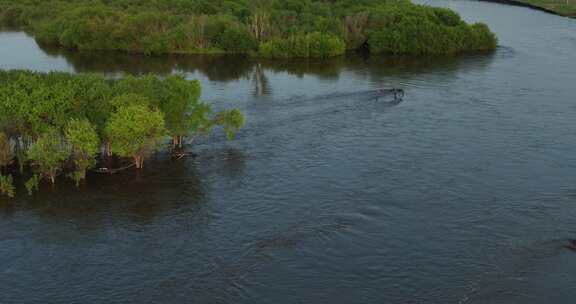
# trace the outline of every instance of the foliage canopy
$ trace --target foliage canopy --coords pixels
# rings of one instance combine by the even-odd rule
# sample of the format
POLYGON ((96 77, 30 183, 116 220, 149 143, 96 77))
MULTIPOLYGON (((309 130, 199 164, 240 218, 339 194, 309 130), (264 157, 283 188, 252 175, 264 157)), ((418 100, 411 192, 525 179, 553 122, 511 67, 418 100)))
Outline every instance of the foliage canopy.
POLYGON ((143 157, 155 152, 159 149, 163 137, 166 133, 163 114, 159 111, 140 104, 128 104, 120 107, 111 117, 106 126, 106 132, 108 140, 110 140, 112 152, 123 157, 133 157, 137 168, 143 167, 143 157))
POLYGON ((497 40, 487 27, 466 24, 456 12, 446 9, 414 4, 407 0, 272 0, 264 1, 242 0, 78 0, 0 0, 0 23, 24 27, 32 33, 39 42, 83 50, 117 50, 150 54, 177 53, 233 53, 256 54, 266 57, 278 58, 299 57, 330 57, 343 54, 347 50, 366 48, 374 52, 386 52, 398 54, 441 54, 467 51, 494 50, 497 40), (437 37, 440 41, 434 40, 430 37, 437 37))
POLYGON ((179 75, 174 75, 161 78, 151 75, 139 77, 129 76, 118 79, 107 79, 102 76, 89 74, 39 73, 24 71, 0 71, 0 177, 0 192, 9 196, 13 194, 11 167, 18 165, 23 173, 31 177, 26 184, 27 191, 36 190, 41 179, 46 179, 53 183, 61 173, 66 173, 78 183, 86 178, 86 171, 95 166, 101 151, 108 151, 121 158, 131 159, 137 168, 141 168, 146 157, 158 150, 168 137, 172 137, 174 148, 182 147, 185 136, 193 138, 201 134, 205 134, 215 127, 221 127, 229 139, 244 125, 244 117, 239 110, 232 109, 215 112, 210 105, 200 101, 201 88, 199 81, 190 81, 179 75))

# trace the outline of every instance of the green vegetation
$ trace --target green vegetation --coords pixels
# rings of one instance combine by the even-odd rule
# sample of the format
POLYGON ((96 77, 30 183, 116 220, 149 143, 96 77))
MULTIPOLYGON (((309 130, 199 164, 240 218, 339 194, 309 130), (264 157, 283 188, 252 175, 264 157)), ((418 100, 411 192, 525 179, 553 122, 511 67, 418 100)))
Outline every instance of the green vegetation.
POLYGON ((40 135, 40 136, 29 149, 27 155, 28 159, 37 170, 38 173, 47 178, 54 184, 58 173, 63 166, 65 160, 70 156, 67 147, 62 143, 61 136, 57 129, 51 129, 40 135))
MULTIPOLYGON (((11 147, 10 142, 8 137, 5 133, 1 132, 0 133, 0 170, 9 165, 12 163, 11 147)), ((2 173, 1 170, 0 173, 2 173)))
POLYGON ((273 58, 326 58, 336 56, 344 53, 346 48, 345 43, 340 39, 332 34, 325 34, 318 32, 314 32, 316 33, 295 35, 288 38, 275 38, 261 44, 260 53, 263 57, 273 58))
POLYGON ((113 114, 106 126, 107 139, 111 142, 111 151, 123 157, 132 157, 137 168, 143 168, 144 157, 157 151, 162 143, 162 137, 166 134, 163 115, 159 110, 150 108, 144 104, 133 104, 122 106, 113 114))
POLYGON ((200 85, 198 81, 189 81, 180 76, 169 76, 163 79, 153 76, 134 77, 130 76, 120 79, 107 79, 100 75, 55 73, 46 74, 22 71, 0 72, 0 193, 13 198, 15 191, 13 175, 19 172, 30 178, 24 184, 31 194, 43 179, 55 184, 58 176, 64 173, 78 184, 86 178, 86 172, 96 165, 98 156, 107 157, 113 155, 131 160, 136 168, 142 168, 145 158, 158 151, 170 136, 174 149, 181 148, 187 135, 193 138, 201 134, 205 134, 215 127, 221 127, 229 139, 244 125, 244 117, 240 111, 233 109, 214 112, 209 105, 200 101, 200 85))
POLYGON ((0 0, 0 23, 23 28, 32 33, 40 43, 56 45, 79 50, 114 50, 152 54, 175 53, 231 53, 254 54, 264 57, 275 58, 303 57, 320 58, 341 55, 347 50, 366 49, 370 51, 400 54, 444 54, 468 51, 493 50, 496 45, 496 38, 485 25, 468 25, 455 13, 449 10, 413 4, 407 0, 159 0, 0 0))
POLYGON ((100 143, 100 139, 95 127, 86 119, 80 119, 72 118, 67 124, 64 129, 64 140, 70 145, 71 151, 70 156, 75 166, 75 171, 71 175, 77 184, 86 178, 86 171, 96 165, 96 157, 99 151, 100 143))
POLYGON ((235 134, 243 127, 245 123, 245 119, 243 115, 240 111, 236 109, 230 110, 225 110, 218 113, 215 118, 215 122, 223 128, 226 135, 228 139, 232 140, 235 134))
POLYGON ((529 4, 534 6, 543 8, 561 15, 576 18, 576 0, 517 0, 518 2, 523 3, 529 4))
POLYGON ((9 197, 12 198, 15 196, 15 187, 13 183, 13 177, 10 175, 0 175, 0 193, 9 197))

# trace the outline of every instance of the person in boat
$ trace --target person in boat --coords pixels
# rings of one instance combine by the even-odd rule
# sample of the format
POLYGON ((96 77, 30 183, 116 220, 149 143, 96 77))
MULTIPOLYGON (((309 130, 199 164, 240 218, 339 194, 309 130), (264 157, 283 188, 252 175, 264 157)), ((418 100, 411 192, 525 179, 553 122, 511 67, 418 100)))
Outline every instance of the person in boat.
POLYGON ((380 89, 378 90, 378 94, 382 96, 389 93, 392 93, 394 97, 395 100, 400 99, 404 97, 404 91, 403 89, 399 89, 396 88, 392 89, 380 89))
POLYGON ((402 89, 393 89, 395 98, 396 98, 399 96, 401 98, 405 97, 404 96, 404 90, 402 89))

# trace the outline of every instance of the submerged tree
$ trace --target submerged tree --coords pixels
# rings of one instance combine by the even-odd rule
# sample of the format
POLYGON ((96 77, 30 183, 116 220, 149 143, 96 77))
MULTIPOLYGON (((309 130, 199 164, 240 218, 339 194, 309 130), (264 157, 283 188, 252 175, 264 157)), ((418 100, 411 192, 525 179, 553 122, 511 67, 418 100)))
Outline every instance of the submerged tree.
POLYGON ((166 127, 169 134, 172 138, 174 148, 182 148, 184 137, 195 131, 197 125, 202 125, 204 120, 203 116, 209 113, 201 109, 199 99, 201 90, 199 81, 189 81, 181 76, 171 76, 166 78, 165 82, 167 87, 165 99, 166 101, 161 104, 161 108, 165 116, 166 127))
POLYGON ((230 140, 234 137, 235 133, 239 131, 245 124, 245 120, 244 116, 240 111, 236 109, 226 110, 219 112, 216 116, 215 120, 215 124, 223 128, 227 138, 230 140))
POLYGON ((143 166, 144 158, 149 155, 158 150, 166 133, 164 119, 161 112, 141 104, 135 104, 122 106, 112 115, 106 126, 106 134, 111 143, 112 152, 123 157, 132 157, 135 166, 140 170, 143 166))
POLYGON ((199 135, 208 134, 213 126, 213 122, 211 118, 212 110, 208 104, 199 102, 193 107, 190 117, 190 127, 189 131, 192 135, 191 142, 193 142, 199 135))
POLYGON ((12 175, 4 175, 0 174, 0 194, 3 194, 11 198, 15 197, 15 188, 12 175))
POLYGON ((39 188, 39 183, 40 179, 38 175, 36 174, 35 174, 25 182, 25 187, 28 193, 28 195, 32 195, 35 190, 36 192, 39 188))
POLYGON ((87 120, 72 119, 68 123, 64 131, 65 138, 67 142, 71 147, 72 151, 72 159, 75 165, 76 169, 72 174, 73 179, 78 183, 85 179, 87 170, 96 164, 96 160, 95 158, 99 150, 100 144, 100 140, 95 127, 87 120))
POLYGON ((56 129, 50 129, 40 136, 40 138, 32 145, 28 151, 27 157, 37 169, 39 174, 50 180, 51 183, 54 184, 59 171, 62 170, 64 161, 69 157, 70 153, 63 144, 61 135, 56 129))
POLYGON ((169 135, 175 147, 182 147, 186 136, 192 137, 190 142, 200 135, 206 134, 214 127, 222 127, 229 139, 244 125, 244 118, 239 110, 230 110, 214 113, 209 104, 200 101, 200 82, 187 80, 182 76, 170 76, 163 78, 152 75, 141 77, 126 77, 122 79, 105 79, 102 75, 70 74, 58 72, 40 73, 25 71, 0 71, 0 177, 0 193, 11 196, 14 191, 12 176, 6 175, 8 166, 17 162, 21 175, 33 176, 24 184, 30 193, 37 189, 41 180, 46 179, 54 183, 57 175, 66 173, 78 183, 86 178, 86 171, 95 165, 98 153, 103 146, 108 148, 104 154, 131 158, 137 168, 142 168, 145 157, 157 150, 169 135))

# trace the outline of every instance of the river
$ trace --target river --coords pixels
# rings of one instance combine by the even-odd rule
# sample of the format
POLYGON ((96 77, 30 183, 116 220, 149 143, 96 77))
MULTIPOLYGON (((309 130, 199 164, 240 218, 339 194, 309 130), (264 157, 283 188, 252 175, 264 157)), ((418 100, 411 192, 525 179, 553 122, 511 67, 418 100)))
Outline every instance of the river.
POLYGON ((161 155, 149 162, 142 173, 127 172, 111 176, 90 175, 88 184, 78 190, 67 180, 59 180, 55 189, 45 185, 32 198, 21 194, 14 201, 0 199, 0 303, 348 303, 573 303, 576 296, 576 254, 561 246, 576 235, 576 21, 528 9, 474 1, 429 0, 428 4, 451 7, 470 21, 484 21, 498 34, 500 47, 494 54, 463 55, 452 58, 369 57, 360 54, 321 62, 260 62, 240 57, 143 57, 108 53, 97 55, 42 48, 22 32, 0 32, 0 69, 31 69, 41 71, 102 72, 114 77, 128 73, 182 73, 203 83, 203 98, 217 108, 235 106, 247 113, 247 127, 230 143, 218 132, 195 145, 198 158, 171 162, 161 155), (397 106, 353 97, 331 98, 334 94, 381 88, 403 87, 407 96, 397 106))

